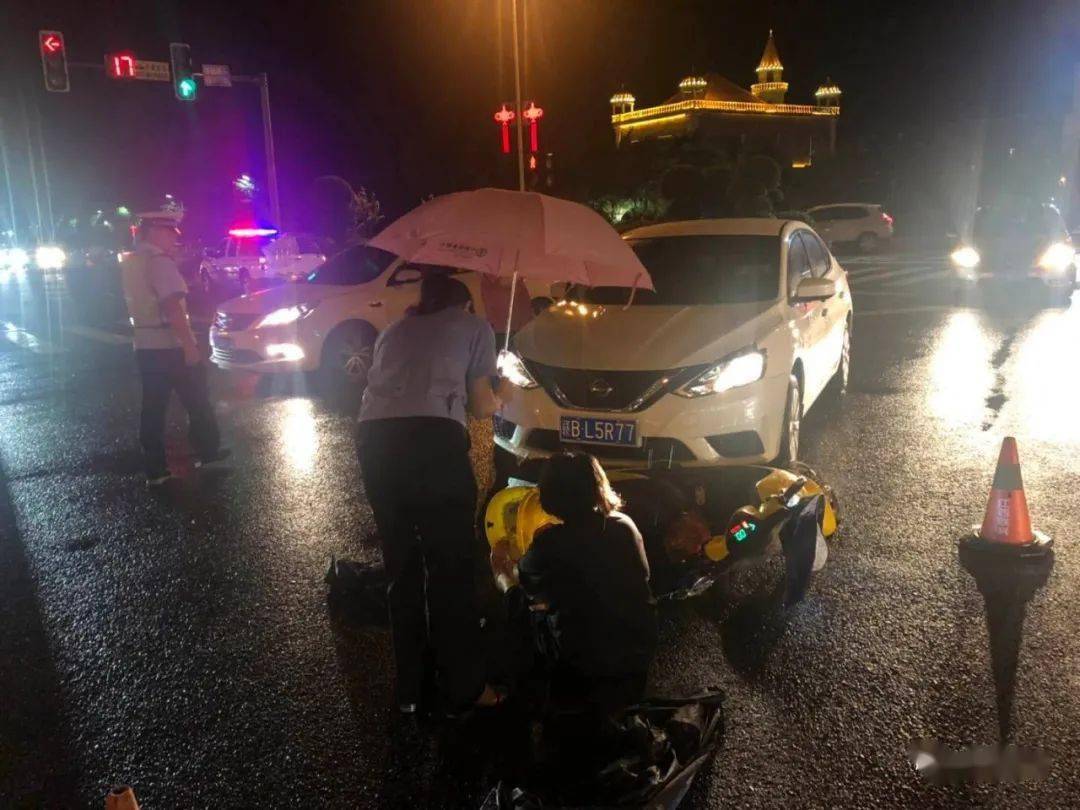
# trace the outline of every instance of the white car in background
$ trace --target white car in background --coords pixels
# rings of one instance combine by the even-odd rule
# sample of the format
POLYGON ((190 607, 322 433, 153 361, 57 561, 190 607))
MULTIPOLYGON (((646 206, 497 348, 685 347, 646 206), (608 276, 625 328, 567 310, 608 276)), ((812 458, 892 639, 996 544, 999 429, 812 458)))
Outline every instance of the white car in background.
POLYGON ((279 233, 272 228, 241 227, 231 229, 228 236, 217 250, 211 252, 202 260, 199 274, 213 283, 245 289, 249 286, 258 287, 258 282, 285 280, 296 281, 304 278, 325 261, 329 250, 326 241, 307 234, 279 233))
POLYGON ((567 449, 589 451, 607 464, 723 465, 791 460, 798 456, 801 418, 832 382, 839 391, 846 386, 850 360, 852 305, 846 274, 813 230, 800 221, 769 219, 718 219, 657 224, 623 234, 652 276, 657 292, 612 288, 571 288, 566 296, 516 334, 513 352, 500 357, 503 373, 518 387, 496 421, 496 439, 502 469, 567 449))
POLYGON ((828 245, 855 244, 862 253, 870 253, 891 240, 894 232, 894 219, 878 204, 848 203, 823 205, 808 209, 808 213, 813 217, 815 229, 828 245))
MULTIPOLYGON (((359 390, 365 385, 377 336, 385 327, 404 316, 407 309, 418 301, 420 282, 429 268, 408 263, 380 249, 357 244, 328 259, 301 282, 288 282, 224 302, 219 306, 210 330, 211 362, 223 369, 265 373, 319 372, 325 389, 330 391, 359 390)), ((485 314, 479 274, 461 271, 454 274, 470 289, 476 314, 485 314)), ((519 294, 528 295, 525 285, 520 285, 519 294)))

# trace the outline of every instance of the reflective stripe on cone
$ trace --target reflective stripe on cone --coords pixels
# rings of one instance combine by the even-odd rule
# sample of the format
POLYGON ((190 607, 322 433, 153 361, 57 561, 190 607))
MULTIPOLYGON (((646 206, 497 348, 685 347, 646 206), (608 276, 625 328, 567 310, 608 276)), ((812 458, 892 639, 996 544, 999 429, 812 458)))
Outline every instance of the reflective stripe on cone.
POLYGON ((1006 437, 1003 441, 986 511, 979 535, 984 541, 1013 545, 1027 545, 1035 541, 1023 485, 1016 441, 1014 437, 1006 437))

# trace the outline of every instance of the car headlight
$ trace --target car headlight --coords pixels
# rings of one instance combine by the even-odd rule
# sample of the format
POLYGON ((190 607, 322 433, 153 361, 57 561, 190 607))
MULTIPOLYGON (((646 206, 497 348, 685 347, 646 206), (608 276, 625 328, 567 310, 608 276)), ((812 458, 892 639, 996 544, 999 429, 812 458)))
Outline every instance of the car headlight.
POLYGON ((1074 261, 1075 252, 1072 246, 1062 242, 1055 242, 1046 249, 1039 259, 1038 266, 1044 270, 1056 273, 1063 273, 1074 261))
POLYGON ((273 311, 265 316, 257 322, 256 328, 286 325, 296 321, 311 311, 312 307, 305 305, 299 304, 288 307, 281 308, 273 311))
POLYGON ((762 378, 766 363, 765 352, 753 349, 738 354, 708 369, 693 380, 674 393, 687 398, 694 398, 723 392, 752 383, 762 378))
POLYGON ((21 269, 29 264, 29 256, 26 251, 21 248, 15 247, 2 252, 3 256, 0 259, 0 266, 5 266, 12 269, 21 269))
POLYGON ((35 251, 35 263, 39 269, 46 270, 57 270, 62 268, 66 261, 66 255, 62 248, 54 245, 41 245, 35 251))
POLYGON ((969 246, 962 246, 953 251, 950 255, 950 259, 954 265, 963 269, 973 269, 979 265, 981 261, 981 257, 977 250, 969 246))
POLYGON ((519 356, 512 352, 503 350, 499 354, 497 364, 500 374, 514 385, 523 389, 534 389, 539 385, 532 376, 519 356))

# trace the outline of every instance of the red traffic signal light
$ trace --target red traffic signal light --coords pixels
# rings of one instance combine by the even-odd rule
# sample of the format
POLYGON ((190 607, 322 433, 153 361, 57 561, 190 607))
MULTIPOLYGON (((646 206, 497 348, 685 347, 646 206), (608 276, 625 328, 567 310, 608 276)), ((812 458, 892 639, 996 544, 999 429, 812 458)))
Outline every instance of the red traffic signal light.
POLYGON ((136 78, 136 57, 130 52, 122 52, 110 53, 105 55, 105 67, 106 73, 109 77, 117 79, 131 79, 136 78))
POLYGON ((70 87, 64 39, 62 32, 41 30, 39 34, 39 45, 46 90, 50 92, 68 92, 70 87))

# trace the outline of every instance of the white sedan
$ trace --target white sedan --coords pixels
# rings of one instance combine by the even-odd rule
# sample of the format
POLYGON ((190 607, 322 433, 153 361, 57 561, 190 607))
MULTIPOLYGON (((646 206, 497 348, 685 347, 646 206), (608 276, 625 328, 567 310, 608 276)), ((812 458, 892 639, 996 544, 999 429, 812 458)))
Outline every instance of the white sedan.
MULTIPOLYGON (((336 391, 361 389, 366 383, 377 335, 418 301, 420 282, 428 268, 412 265, 384 251, 359 244, 330 258, 301 282, 288 282, 221 303, 210 330, 211 361, 221 369, 269 373, 320 372, 325 390, 336 391)), ((469 288, 476 313, 485 315, 485 299, 480 277, 474 272, 450 271, 469 288)), ((519 286, 519 294, 528 295, 525 285, 519 286)))
POLYGON ((656 292, 615 288, 575 288, 516 335, 513 353, 501 357, 503 372, 518 386, 496 423, 496 441, 510 465, 568 448, 589 451, 608 464, 738 464, 797 458, 801 419, 831 383, 840 391, 846 387, 850 359, 852 304, 846 273, 812 229, 802 222, 771 219, 719 219, 667 223, 635 229, 624 235, 651 274, 656 292))

